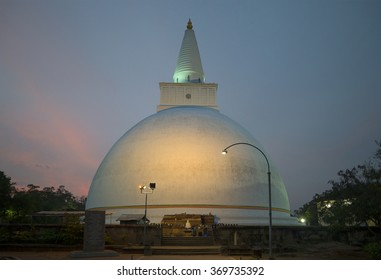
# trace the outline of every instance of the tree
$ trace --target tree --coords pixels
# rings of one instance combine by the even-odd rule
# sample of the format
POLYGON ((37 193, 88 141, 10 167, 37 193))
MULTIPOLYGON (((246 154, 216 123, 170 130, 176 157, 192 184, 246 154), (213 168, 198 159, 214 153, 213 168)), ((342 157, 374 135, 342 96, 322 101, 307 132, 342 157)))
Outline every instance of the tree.
POLYGON ((318 216, 317 204, 316 204, 315 200, 310 201, 310 202, 305 204, 297 210, 295 210, 295 215, 301 219, 303 218, 305 220, 306 224, 311 226, 315 226, 319 225, 318 216))
POLYGON ((377 226, 381 229, 381 141, 376 141, 378 148, 372 160, 351 169, 341 170, 338 173, 339 179, 328 181, 332 188, 319 195, 315 195, 312 201, 300 208, 297 212, 298 216, 308 215, 314 207, 317 209, 318 222, 330 225, 340 226, 355 225, 377 226))
POLYGON ((11 178, 6 176, 4 172, 0 171, 0 218, 9 222, 30 222, 30 217, 29 216, 36 212, 41 211, 83 211, 85 208, 86 197, 76 197, 62 185, 57 188, 52 187, 45 187, 41 189, 41 187, 33 184, 28 184, 26 188, 16 188, 14 183, 11 182, 11 178))
POLYGON ((11 178, 5 175, 4 171, 0 171, 0 218, 4 216, 11 204, 12 196, 13 195, 15 191, 15 186, 14 188, 15 183, 11 181, 11 178))

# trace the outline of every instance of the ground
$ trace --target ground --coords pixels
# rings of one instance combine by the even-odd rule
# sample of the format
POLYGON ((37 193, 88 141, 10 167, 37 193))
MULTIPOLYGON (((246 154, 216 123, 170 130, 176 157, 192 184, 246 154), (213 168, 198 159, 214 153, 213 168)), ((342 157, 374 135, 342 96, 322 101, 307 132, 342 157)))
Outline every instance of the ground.
MULTIPOLYGON (((257 258, 249 255, 234 255, 230 256, 224 255, 159 255, 145 256, 141 254, 132 254, 117 250, 118 254, 117 256, 105 257, 97 257, 75 258, 71 256, 72 250, 55 249, 51 248, 27 249, 20 249, 15 250, 2 248, 0 251, 0 260, 10 259, 33 260, 60 260, 83 259, 96 259, 119 260, 140 260, 144 259, 157 260, 220 260, 258 259, 257 258)), ((372 258, 360 247, 356 246, 352 246, 337 242, 322 242, 318 243, 304 244, 285 252, 273 252, 273 258, 279 260, 367 260, 372 258)), ((268 259, 268 254, 264 252, 261 259, 268 259)))

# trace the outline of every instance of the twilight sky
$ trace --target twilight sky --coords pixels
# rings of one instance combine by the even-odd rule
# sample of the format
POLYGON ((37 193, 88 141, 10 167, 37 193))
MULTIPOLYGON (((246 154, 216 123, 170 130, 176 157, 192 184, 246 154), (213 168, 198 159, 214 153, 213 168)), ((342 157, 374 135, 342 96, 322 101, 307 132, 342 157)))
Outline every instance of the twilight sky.
POLYGON ((86 195, 95 172, 101 161, 113 144, 129 129, 145 117, 155 113, 159 100, 159 82, 171 82, 177 57, 188 19, 192 19, 207 82, 219 83, 217 99, 221 112, 241 124, 257 138, 276 165, 286 185, 292 210, 296 209, 312 199, 313 195, 329 188, 328 181, 335 178, 340 169, 350 168, 371 158, 376 150, 375 140, 381 140, 381 1, 311 0, 188 1, 68 0, 0 0, 0 168, 20 186, 31 183, 44 187, 64 185, 76 195, 86 195))

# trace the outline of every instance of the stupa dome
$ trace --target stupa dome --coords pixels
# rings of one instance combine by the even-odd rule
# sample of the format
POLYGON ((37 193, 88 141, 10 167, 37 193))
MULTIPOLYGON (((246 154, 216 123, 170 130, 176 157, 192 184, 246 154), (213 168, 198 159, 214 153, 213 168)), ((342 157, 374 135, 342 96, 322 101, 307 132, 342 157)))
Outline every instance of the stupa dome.
POLYGON ((220 112, 216 100, 217 89, 218 85, 214 83, 205 83, 202 66, 192 22, 189 20, 185 31, 176 66, 173 83, 164 82, 160 83, 160 103, 157 107, 157 112, 138 123, 128 131, 115 143, 102 162, 95 175, 90 188, 86 206, 87 210, 123 209, 124 213, 133 214, 142 214, 145 210, 145 198, 141 193, 138 186, 156 183, 157 188, 149 197, 147 218, 152 222, 160 223, 164 216, 183 213, 204 215, 211 214, 216 217, 216 223, 235 224, 253 224, 260 225, 269 224, 269 193, 267 157, 271 171, 272 224, 287 225, 297 224, 297 220, 290 216, 290 208, 287 194, 283 181, 268 156, 264 157, 263 149, 256 139, 244 128, 220 112), (237 142, 249 143, 235 147, 226 157, 221 154, 224 149, 237 142))
MULTIPOLYGON (((262 149, 261 145, 248 131, 225 115, 214 109, 196 106, 181 106, 160 111, 144 119, 128 131, 115 143, 102 162, 92 182, 87 201, 87 210, 96 210, 118 208, 124 208, 126 212, 133 214, 143 214, 145 201, 138 188, 142 184, 156 183, 156 190, 149 195, 148 218, 152 222, 160 222, 165 214, 185 213, 194 214, 214 214, 220 223, 247 224, 268 224, 268 194, 267 165, 263 156, 254 148, 242 145, 232 148, 227 156, 222 155, 222 149, 235 142, 248 142, 262 149)), ((290 207, 284 184, 271 161, 273 224, 290 224, 297 222, 290 217, 290 207)))

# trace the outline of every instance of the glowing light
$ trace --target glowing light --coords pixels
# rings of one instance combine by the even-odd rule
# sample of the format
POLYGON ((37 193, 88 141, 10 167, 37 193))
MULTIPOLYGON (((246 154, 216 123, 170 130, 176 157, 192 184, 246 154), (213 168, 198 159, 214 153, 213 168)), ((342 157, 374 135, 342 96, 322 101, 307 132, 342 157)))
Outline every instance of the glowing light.
POLYGON ((145 185, 139 185, 138 188, 140 189, 141 193, 146 193, 144 194, 151 193, 155 190, 156 186, 156 183, 150 183, 149 186, 149 190, 148 187, 145 185))

